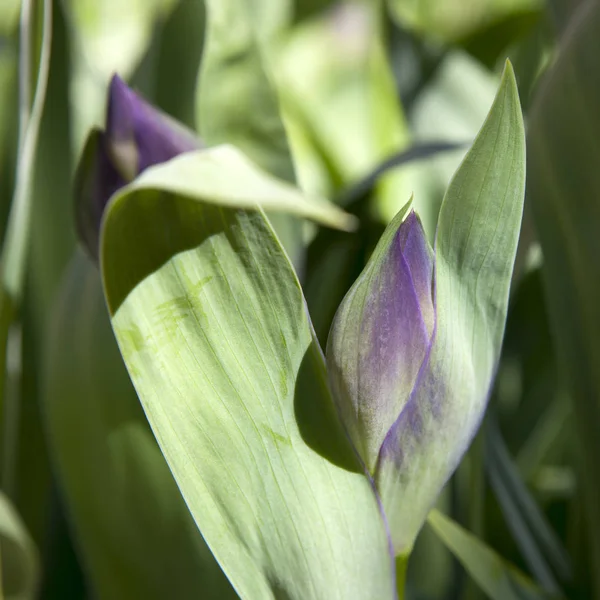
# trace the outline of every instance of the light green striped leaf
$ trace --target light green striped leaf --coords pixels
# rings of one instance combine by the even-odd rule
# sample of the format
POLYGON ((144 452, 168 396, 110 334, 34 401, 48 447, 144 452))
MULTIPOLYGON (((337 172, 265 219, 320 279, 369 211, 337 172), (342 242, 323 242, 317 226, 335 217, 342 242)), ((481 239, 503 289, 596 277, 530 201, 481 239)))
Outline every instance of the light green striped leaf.
POLYGON ((44 404, 50 445, 62 495, 81 560, 97 597, 114 600, 179 598, 232 599, 236 596, 196 528, 147 422, 118 350, 104 301, 100 273, 80 250, 69 265, 54 309, 46 362, 44 404))
POLYGON ((327 386, 323 356, 314 337, 299 284, 289 262, 261 211, 233 209, 161 190, 134 190, 112 201, 103 225, 101 261, 106 296, 116 336, 127 366, 153 430, 198 527, 239 595, 245 599, 393 599, 394 576, 387 538, 375 495, 339 425, 327 386))

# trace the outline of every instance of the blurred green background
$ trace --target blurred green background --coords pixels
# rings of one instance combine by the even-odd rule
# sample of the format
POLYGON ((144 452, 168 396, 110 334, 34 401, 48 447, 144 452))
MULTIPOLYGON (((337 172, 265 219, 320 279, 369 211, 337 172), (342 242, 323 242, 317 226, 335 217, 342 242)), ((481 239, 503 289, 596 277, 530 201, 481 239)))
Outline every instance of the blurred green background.
MULTIPOLYGON (((337 306, 364 266, 385 225, 412 195, 431 242, 445 187, 489 110, 507 56, 515 67, 527 130, 528 158, 526 206, 502 358, 482 430, 440 499, 438 508, 536 583, 536 597, 600 598, 600 74, 600 4, 595 0, 408 0, 333 2, 319 0, 248 0, 243 4, 259 38, 262 57, 284 121, 299 186, 334 200, 360 219, 360 228, 350 235, 295 222, 289 235, 315 329, 323 346, 337 306)), ((108 80, 115 71, 151 102, 203 135, 229 128, 232 142, 244 148, 260 143, 253 128, 266 107, 241 100, 239 94, 261 84, 251 64, 230 62, 206 84, 199 76, 205 45, 206 12, 203 0, 34 0, 0 0, 0 213, 3 293, 1 301, 3 396, 0 425, 0 557, 5 598, 226 598, 235 596, 196 529, 149 428, 119 354, 106 312, 97 270, 77 247, 74 228, 72 178, 88 130, 103 123, 108 80), (28 157, 23 145, 29 131, 35 149, 35 94, 45 84, 44 61, 49 56, 47 88, 35 154, 28 157), (228 103, 228 123, 203 123, 199 117, 210 104, 228 103)), ((476 553, 450 551, 431 526, 425 526, 409 563, 409 599, 483 599, 476 553)), ((276 157, 262 165, 282 175, 276 157)))

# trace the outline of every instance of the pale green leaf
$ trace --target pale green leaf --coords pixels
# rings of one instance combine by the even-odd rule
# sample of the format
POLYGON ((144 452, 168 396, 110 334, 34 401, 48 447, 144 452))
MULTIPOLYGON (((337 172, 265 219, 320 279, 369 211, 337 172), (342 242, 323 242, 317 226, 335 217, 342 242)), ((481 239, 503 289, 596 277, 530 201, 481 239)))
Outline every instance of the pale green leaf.
POLYGON ((0 552, 2 596, 7 600, 34 600, 38 581, 39 569, 37 551, 21 519, 9 500, 4 494, 0 492, 0 552))
POLYGON ((219 204, 225 207, 253 208, 259 205, 266 211, 286 213, 313 220, 324 225, 345 230, 352 230, 356 224, 355 218, 324 199, 304 194, 297 188, 261 170, 233 146, 224 145, 182 155, 166 163, 150 168, 119 193, 120 197, 134 190, 145 190, 159 188, 163 190, 219 204))
POLYGON ((47 354, 44 401, 49 441, 65 505, 82 563, 90 578, 97 597, 117 600, 181 598, 232 599, 236 596, 198 531, 153 436, 120 356, 104 301, 100 276, 97 269, 81 252, 77 252, 69 266, 55 306, 47 354))
POLYGON ((394 577, 388 542, 375 494, 339 424, 327 386, 323 356, 315 340, 298 280, 262 212, 230 209, 159 191, 142 190, 116 198, 109 208, 103 225, 101 261, 106 295, 120 348, 153 430, 199 529, 239 595, 245 599, 393 599, 394 577))
POLYGON ((598 272, 600 261, 600 172, 598 168, 600 157, 600 72, 596 66, 600 50, 600 4, 586 1, 575 14, 562 39, 557 60, 541 84, 532 106, 528 134, 529 153, 528 192, 544 257, 543 272, 551 326, 560 367, 572 399, 581 465, 581 488, 586 511, 586 531, 590 545, 588 550, 596 595, 600 595, 600 572, 595 566, 600 564, 600 475, 596 458, 600 455, 600 437, 597 432, 600 418, 600 279, 598 272))
POLYGON ((546 595, 515 567, 506 562, 489 547, 449 518, 438 511, 434 510, 429 513, 428 522, 435 532, 491 600, 547 600, 551 597, 546 595))

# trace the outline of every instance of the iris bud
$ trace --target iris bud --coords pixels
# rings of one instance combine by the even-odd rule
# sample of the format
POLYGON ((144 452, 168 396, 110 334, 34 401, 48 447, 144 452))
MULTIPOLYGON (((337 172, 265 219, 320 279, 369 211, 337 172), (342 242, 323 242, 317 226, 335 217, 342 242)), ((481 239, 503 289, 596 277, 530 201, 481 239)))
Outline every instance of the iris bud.
POLYGON ((110 81, 105 130, 94 129, 89 135, 77 173, 75 194, 76 206, 76 222, 79 236, 88 253, 97 261, 100 226, 104 209, 112 195, 150 166, 165 162, 185 152, 196 150, 202 147, 200 140, 188 129, 151 105, 129 88, 116 74, 110 81))
POLYGON ((386 230, 366 268, 346 296, 335 317, 329 337, 327 355, 330 384, 346 429, 366 466, 371 473, 375 471, 381 447, 388 432, 408 402, 432 339, 434 322, 434 312, 432 292, 433 278, 433 254, 426 239, 420 220, 414 211, 410 212, 402 223, 402 216, 397 217, 386 230))

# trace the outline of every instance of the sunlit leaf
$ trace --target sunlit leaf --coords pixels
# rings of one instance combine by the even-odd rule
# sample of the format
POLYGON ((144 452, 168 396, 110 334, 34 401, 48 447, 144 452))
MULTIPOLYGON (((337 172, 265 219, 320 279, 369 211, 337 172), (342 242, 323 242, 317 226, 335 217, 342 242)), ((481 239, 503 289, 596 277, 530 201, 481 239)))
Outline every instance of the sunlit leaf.
POLYGON ((132 182, 122 194, 126 194, 128 190, 151 190, 155 188, 219 204, 226 207, 253 208, 260 205, 265 211, 287 213, 307 218, 328 226, 345 230, 352 230, 356 224, 356 219, 324 199, 304 194, 297 188, 262 171, 233 146, 225 145, 182 155, 166 163, 149 168, 142 175, 132 182))
POLYGON ((153 430, 199 529, 241 598, 252 599, 287 598, 393 599, 394 579, 387 538, 373 488, 361 470, 338 421, 327 386, 323 356, 314 338, 301 289, 289 262, 261 212, 233 210, 217 203, 200 203, 188 197, 146 189, 115 198, 104 221, 101 256, 105 291, 120 348, 153 430))
POLYGON ((236 597, 197 529, 152 434, 120 356, 107 313, 98 269, 79 250, 69 266, 55 307, 47 357, 44 402, 50 445, 57 468, 61 489, 82 561, 98 597, 116 599, 173 597, 219 599, 236 597))

